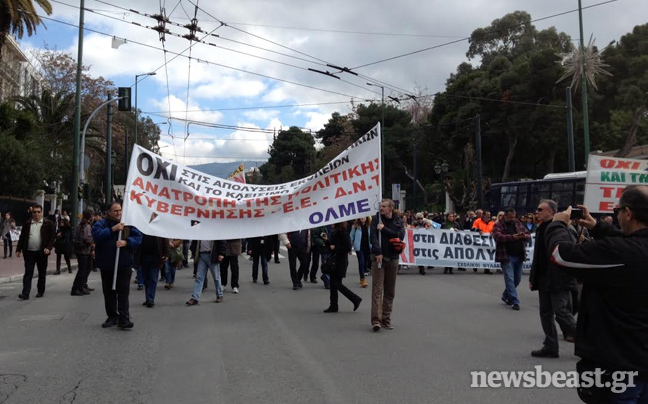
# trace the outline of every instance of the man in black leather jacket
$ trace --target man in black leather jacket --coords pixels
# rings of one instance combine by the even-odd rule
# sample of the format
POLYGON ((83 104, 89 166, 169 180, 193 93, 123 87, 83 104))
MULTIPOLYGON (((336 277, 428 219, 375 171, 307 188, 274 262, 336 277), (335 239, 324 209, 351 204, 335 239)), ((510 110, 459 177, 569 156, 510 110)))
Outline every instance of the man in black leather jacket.
MULTIPOLYGON (((572 208, 554 215, 553 223, 546 229, 547 247, 552 255, 552 261, 560 266, 562 270, 584 282, 576 331, 575 354, 580 357, 579 368, 601 368, 610 371, 633 371, 639 374, 634 379, 634 386, 623 392, 624 403, 638 403, 647 401, 648 390, 648 186, 628 186, 624 191, 614 212, 621 226, 621 231, 605 223, 597 223, 586 208, 582 206, 584 217, 579 223, 589 230, 594 240, 583 244, 574 244, 567 228, 572 208)), ((617 402, 610 391, 606 402, 617 402)))

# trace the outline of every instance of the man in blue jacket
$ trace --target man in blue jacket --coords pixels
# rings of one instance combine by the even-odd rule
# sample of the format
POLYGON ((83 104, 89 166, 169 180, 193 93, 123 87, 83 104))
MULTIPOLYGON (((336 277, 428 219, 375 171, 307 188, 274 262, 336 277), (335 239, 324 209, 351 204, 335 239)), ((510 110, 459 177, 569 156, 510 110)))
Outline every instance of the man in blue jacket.
POLYGON ((129 291, 133 262, 133 253, 140 245, 142 241, 142 233, 134 227, 121 224, 122 208, 121 203, 114 202, 109 205, 107 217, 96 222, 92 229, 92 235, 95 242, 96 265, 100 269, 105 306, 108 318, 102 325, 103 329, 116 325, 122 329, 132 328, 135 324, 130 320, 129 309, 129 291), (112 290, 116 253, 119 247, 120 253, 117 274, 116 290, 112 290), (122 231, 122 237, 118 239, 119 231, 122 231))

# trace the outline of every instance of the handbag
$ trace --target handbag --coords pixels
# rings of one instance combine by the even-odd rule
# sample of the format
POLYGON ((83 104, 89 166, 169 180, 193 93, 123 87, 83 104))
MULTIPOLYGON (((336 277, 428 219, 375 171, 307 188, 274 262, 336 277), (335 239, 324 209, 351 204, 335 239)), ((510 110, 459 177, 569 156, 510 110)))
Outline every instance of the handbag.
POLYGON ((182 249, 182 244, 181 246, 174 248, 169 249, 169 262, 172 264, 179 262, 182 262, 184 259, 184 257, 182 249))
POLYGON ((389 241, 390 249, 394 252, 398 254, 400 254, 404 251, 405 247, 405 243, 403 242, 398 238, 390 238, 389 241))
POLYGON ((334 254, 331 254, 323 264, 322 262, 321 271, 322 273, 326 275, 331 275, 335 273, 337 268, 335 267, 337 266, 336 262, 336 258, 334 254))

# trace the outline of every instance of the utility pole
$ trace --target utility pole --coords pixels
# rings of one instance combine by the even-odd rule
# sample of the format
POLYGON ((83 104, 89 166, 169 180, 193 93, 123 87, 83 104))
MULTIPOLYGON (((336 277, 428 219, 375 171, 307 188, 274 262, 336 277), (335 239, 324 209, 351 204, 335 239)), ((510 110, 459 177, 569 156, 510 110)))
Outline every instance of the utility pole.
MULTIPOLYGON (((106 169, 106 186, 105 190, 106 204, 106 210, 112 200, 112 172, 111 168, 112 163, 111 159, 112 143, 112 133, 111 129, 112 123, 112 107, 111 103, 108 103, 107 110, 107 119, 106 142, 106 159, 105 163, 106 169)), ((108 92, 108 101, 112 100, 112 95, 108 92)))
POLYGON ((76 77, 75 115, 74 121, 73 158, 73 174, 71 198, 72 206, 71 225, 74 229, 78 221, 79 209, 79 195, 78 191, 79 183, 79 177, 80 157, 79 153, 81 112, 82 68, 83 45, 84 27, 84 0, 80 0, 80 6, 78 42, 78 51, 76 77))
POLYGON ((578 0, 579 21, 580 33, 581 62, 582 99, 584 136, 585 152, 585 159, 584 163, 586 168, 588 163, 590 151, 589 120, 588 111, 588 99, 587 80, 586 80, 584 63, 582 63, 584 54, 585 52, 583 28, 582 11, 581 0, 578 0))
POLYGON ((124 163, 125 169, 124 174, 125 172, 125 180, 124 185, 126 182, 127 177, 128 179, 129 159, 129 136, 128 129, 125 129, 125 146, 124 163))
POLYGON ((568 158, 569 172, 575 172, 575 160, 573 124, 573 108, 571 94, 571 87, 568 86, 566 89, 567 114, 567 121, 568 143, 568 158))
POLYGON ((385 112, 384 91, 384 86, 379 85, 367 82, 366 84, 369 86, 380 87, 381 89, 381 125, 380 129, 381 141, 381 174, 382 172, 381 179, 381 183, 382 193, 384 196, 386 191, 385 176, 384 162, 383 156, 385 140, 385 133, 384 116, 385 112))
POLYGON ((481 130, 480 121, 480 114, 477 114, 476 118, 475 133, 475 137, 477 160, 477 186, 478 206, 479 210, 484 208, 483 203, 483 183, 482 160, 481 130))

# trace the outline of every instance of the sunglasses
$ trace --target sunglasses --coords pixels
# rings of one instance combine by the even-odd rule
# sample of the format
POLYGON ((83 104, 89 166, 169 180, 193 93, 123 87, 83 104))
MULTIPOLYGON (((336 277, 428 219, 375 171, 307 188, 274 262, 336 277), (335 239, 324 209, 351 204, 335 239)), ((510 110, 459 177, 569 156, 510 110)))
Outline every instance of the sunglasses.
POLYGON ((544 209, 539 207, 539 209, 538 207, 536 211, 538 212, 542 212, 544 209))
POLYGON ((43 211, 38 210, 40 211, 32 211, 32 214, 39 214, 43 211))
POLYGON ((617 207, 613 209, 613 213, 615 216, 619 214, 618 213, 626 209, 628 207, 626 206, 622 207, 617 207))

